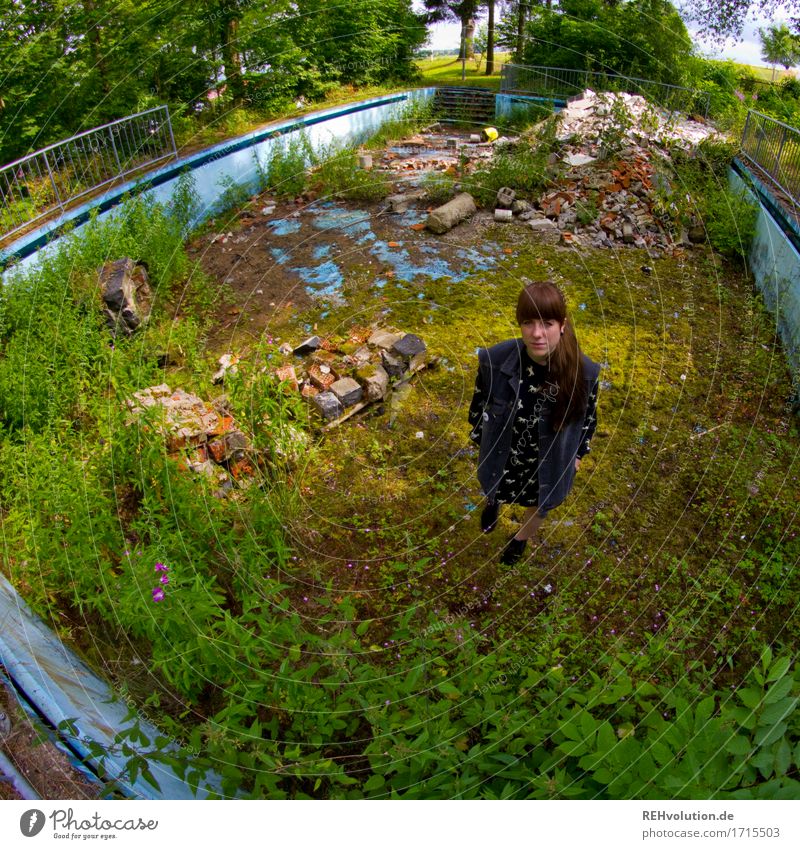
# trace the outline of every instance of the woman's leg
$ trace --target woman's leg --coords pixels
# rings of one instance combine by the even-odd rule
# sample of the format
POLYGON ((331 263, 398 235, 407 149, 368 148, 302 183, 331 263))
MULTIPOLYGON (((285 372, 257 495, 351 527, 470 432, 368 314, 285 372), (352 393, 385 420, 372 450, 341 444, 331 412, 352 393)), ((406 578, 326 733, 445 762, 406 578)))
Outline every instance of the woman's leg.
POLYGON ((543 522, 544 518, 538 514, 538 507, 528 507, 524 516, 520 528, 514 538, 520 541, 526 541, 532 538, 536 533, 543 522))
POLYGON ((516 535, 509 539, 501 555, 500 562, 506 565, 512 565, 519 561, 524 555, 527 545, 527 541, 535 535, 545 518, 538 515, 538 507, 528 507, 521 525, 516 535))

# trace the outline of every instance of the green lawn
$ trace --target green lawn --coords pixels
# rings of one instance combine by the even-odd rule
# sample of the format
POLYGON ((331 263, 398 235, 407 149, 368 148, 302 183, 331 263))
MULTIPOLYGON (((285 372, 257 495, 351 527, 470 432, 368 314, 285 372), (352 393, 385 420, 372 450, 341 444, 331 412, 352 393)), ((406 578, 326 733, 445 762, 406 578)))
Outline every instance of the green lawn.
POLYGON ((485 75, 485 61, 481 61, 479 70, 474 60, 467 60, 465 67, 465 78, 462 80, 462 62, 455 56, 436 57, 431 59, 420 60, 417 64, 425 81, 430 84, 475 86, 499 89, 500 85, 500 70, 503 63, 509 61, 510 53, 496 53, 495 58, 495 73, 490 76, 485 75))

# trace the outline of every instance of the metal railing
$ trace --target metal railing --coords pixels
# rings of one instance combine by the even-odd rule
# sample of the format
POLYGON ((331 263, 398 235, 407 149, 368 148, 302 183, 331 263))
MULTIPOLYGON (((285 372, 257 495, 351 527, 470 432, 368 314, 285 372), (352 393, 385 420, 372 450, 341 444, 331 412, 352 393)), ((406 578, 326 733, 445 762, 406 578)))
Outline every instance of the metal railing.
POLYGON ((177 154, 168 107, 160 106, 86 131, 32 153, 0 168, 0 235, 7 236, 60 208, 107 184, 166 159, 176 158, 177 154))
POLYGON ((776 119, 755 111, 749 110, 747 116, 741 140, 741 154, 747 159, 767 174, 792 201, 795 205, 800 206, 800 131, 776 119))
POLYGON ((566 98, 573 97, 588 88, 595 91, 612 92, 623 92, 640 94, 659 105, 672 111, 679 111, 707 116, 710 103, 710 95, 706 92, 649 80, 601 72, 540 66, 526 66, 509 63, 503 65, 501 71, 501 93, 530 93, 545 97, 566 98))

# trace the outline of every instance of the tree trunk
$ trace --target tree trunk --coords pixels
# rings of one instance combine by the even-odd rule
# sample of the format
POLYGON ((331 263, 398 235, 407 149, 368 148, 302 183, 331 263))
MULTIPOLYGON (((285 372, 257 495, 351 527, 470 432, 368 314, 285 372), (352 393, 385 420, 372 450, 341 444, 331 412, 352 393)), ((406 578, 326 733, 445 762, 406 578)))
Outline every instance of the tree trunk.
POLYGON ((485 75, 489 76, 494 73, 494 41, 495 19, 495 0, 489 0, 488 5, 487 43, 486 48, 486 66, 485 75))
POLYGON ((469 18, 465 23, 465 42, 466 58, 474 58, 474 35, 476 26, 474 18, 469 18))
POLYGON ((227 87, 231 94, 234 108, 242 105, 244 98, 244 88, 242 76, 241 57, 238 47, 239 18, 235 17, 225 17, 222 22, 222 42, 221 47, 227 87))
POLYGON ((523 0, 518 0, 517 23, 517 33, 515 57, 515 61, 520 64, 523 60, 524 42, 525 41, 524 32, 528 8, 528 4, 523 0))

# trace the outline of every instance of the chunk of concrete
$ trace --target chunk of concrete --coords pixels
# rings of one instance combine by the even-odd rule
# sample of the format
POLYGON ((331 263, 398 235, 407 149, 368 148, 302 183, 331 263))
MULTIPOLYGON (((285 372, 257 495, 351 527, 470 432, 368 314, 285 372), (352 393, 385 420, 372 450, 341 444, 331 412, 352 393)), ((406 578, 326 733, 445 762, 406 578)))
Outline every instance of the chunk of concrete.
POLYGON ((536 218, 528 221, 527 224, 531 229, 539 231, 548 231, 557 230, 558 228, 557 224, 549 218, 536 218))
POLYGON ((444 234, 460 223, 474 214, 478 210, 475 201, 470 194, 463 192, 457 195, 451 200, 433 211, 429 216, 426 222, 427 228, 436 234, 444 234))
POLYGON ((634 242, 634 230, 631 222, 625 221, 622 226, 623 241, 627 244, 630 244, 634 242))
POLYGON ((391 354, 384 350, 381 354, 383 368, 384 368, 390 377, 401 377, 407 369, 405 362, 400 358, 391 354))
POLYGON ((338 397, 332 391, 324 391, 312 397, 312 402, 323 417, 328 420, 332 420, 337 418, 344 413, 344 408, 338 397))
POLYGON ((425 342, 417 335, 408 333, 404 335, 401 339, 394 344, 391 350, 393 353, 407 360, 420 353, 424 352, 426 348, 425 342))
POLYGON ((227 374, 235 375, 238 371, 237 363, 239 358, 234 354, 224 354, 219 358, 218 363, 220 367, 216 373, 212 377, 212 383, 217 384, 223 383, 227 374))
POLYGON ((350 377, 342 377, 330 386, 330 390, 340 401, 344 407, 352 406, 360 401, 363 394, 363 390, 359 383, 350 377))
POLYGON ((389 375, 381 365, 378 365, 373 368, 365 367, 358 372, 357 376, 363 380, 365 390, 368 401, 373 401, 382 400, 387 396, 389 381, 389 375))
POLYGON ((125 258, 103 265, 99 270, 100 289, 105 306, 105 316, 108 327, 115 336, 119 334, 129 336, 149 317, 151 296, 147 273, 144 267, 130 258, 125 258))
POLYGON ((496 208, 506 209, 510 209, 516 197, 516 191, 508 187, 503 187, 498 190, 496 198, 496 208))
POLYGON ((389 350, 402 338, 404 334, 379 328, 373 332, 367 340, 369 345, 375 346, 384 349, 389 350))
POLYGON ((297 356, 304 356, 315 351, 321 347, 321 340, 319 336, 312 336, 293 349, 293 353, 297 356))
POLYGON ((582 153, 571 153, 566 156, 564 160, 566 164, 572 167, 580 167, 590 163, 596 161, 596 158, 582 153))

